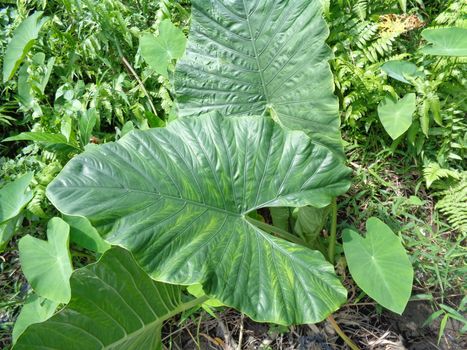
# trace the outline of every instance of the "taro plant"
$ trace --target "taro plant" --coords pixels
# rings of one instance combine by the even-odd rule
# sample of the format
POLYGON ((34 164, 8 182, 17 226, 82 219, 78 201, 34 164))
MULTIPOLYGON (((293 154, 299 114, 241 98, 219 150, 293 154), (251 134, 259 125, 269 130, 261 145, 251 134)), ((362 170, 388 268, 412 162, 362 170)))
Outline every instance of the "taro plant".
MULTIPOLYGON (((320 322, 346 302, 347 292, 329 261, 307 243, 303 217, 297 222, 304 238, 264 222, 256 211, 268 208, 324 208, 350 187, 349 170, 343 163, 336 101, 329 64, 330 52, 325 43, 328 31, 322 16, 321 1, 215 1, 195 0, 186 55, 178 62, 174 78, 178 119, 161 128, 130 132, 116 142, 90 148, 73 158, 47 188, 47 197, 75 228, 75 242, 104 253, 99 262, 74 271, 71 277, 71 302, 46 322, 30 325, 16 341, 15 349, 54 348, 81 349, 143 349, 161 348, 161 328, 164 320, 213 298, 244 313, 256 321, 285 325, 320 322), (184 286, 201 284, 205 295, 188 299, 183 295, 184 286)), ((164 42, 160 53, 170 58, 170 43, 164 42)), ((143 39, 144 47, 153 40, 143 39)))

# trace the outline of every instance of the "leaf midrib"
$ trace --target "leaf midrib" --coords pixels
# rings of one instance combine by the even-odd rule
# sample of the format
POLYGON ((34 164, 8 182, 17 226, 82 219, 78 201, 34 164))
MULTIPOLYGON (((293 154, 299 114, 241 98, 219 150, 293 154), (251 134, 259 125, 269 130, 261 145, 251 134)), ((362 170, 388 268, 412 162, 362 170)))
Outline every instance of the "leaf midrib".
MULTIPOLYGON (((246 212, 240 213, 224 209, 207 204, 203 202, 200 202, 188 199, 167 194, 142 190, 127 188, 107 186, 86 186, 86 188, 110 189, 117 190, 123 190, 128 193, 134 192, 138 193, 149 194, 166 198, 176 201, 179 201, 202 207, 225 214, 236 217, 240 217, 242 218, 252 210, 256 209, 254 208, 246 212)), ((66 186, 67 189, 72 189, 76 188, 83 189, 83 187, 79 186, 66 186)), ((67 215, 73 215, 72 213, 67 215)))

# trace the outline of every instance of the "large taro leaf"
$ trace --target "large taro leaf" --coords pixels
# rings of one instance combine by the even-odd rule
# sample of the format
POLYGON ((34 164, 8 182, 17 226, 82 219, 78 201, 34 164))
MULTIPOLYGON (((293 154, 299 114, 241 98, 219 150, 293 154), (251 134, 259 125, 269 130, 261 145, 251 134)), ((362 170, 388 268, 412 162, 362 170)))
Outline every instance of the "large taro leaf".
POLYGON ((67 307, 45 322, 30 325, 18 339, 14 347, 15 350, 25 349, 29 350, 40 349, 94 350, 103 349, 161 349, 161 328, 164 321, 180 312, 197 304, 193 299, 182 303, 180 287, 152 281, 136 263, 130 253, 118 247, 107 251, 98 262, 75 271, 71 278, 72 299, 67 307))
POLYGON ((109 243, 123 246, 131 251, 141 266, 156 280, 183 285, 202 283, 206 293, 227 305, 235 307, 257 320, 284 324, 317 322, 339 307, 346 297, 346 290, 342 287, 331 266, 319 253, 272 236, 252 225, 247 218, 247 213, 261 207, 314 205, 320 207, 327 205, 333 197, 344 193, 349 185, 347 168, 325 147, 312 143, 304 133, 299 131, 285 131, 268 117, 240 117, 228 118, 218 115, 210 115, 197 118, 185 118, 174 122, 165 128, 130 133, 117 142, 90 149, 69 162, 47 189, 48 198, 65 214, 85 216, 102 232, 109 243))
POLYGON ((192 4, 192 17, 190 33, 185 57, 178 61, 175 77, 175 86, 180 116, 197 116, 212 111, 219 111, 225 115, 257 115, 268 112, 285 127, 306 131, 316 141, 327 146, 338 154, 343 154, 340 138, 337 100, 333 94, 333 79, 328 63, 331 53, 325 42, 328 35, 328 29, 322 17, 322 5, 320 1, 298 0, 283 1, 277 0, 194 0, 192 4))

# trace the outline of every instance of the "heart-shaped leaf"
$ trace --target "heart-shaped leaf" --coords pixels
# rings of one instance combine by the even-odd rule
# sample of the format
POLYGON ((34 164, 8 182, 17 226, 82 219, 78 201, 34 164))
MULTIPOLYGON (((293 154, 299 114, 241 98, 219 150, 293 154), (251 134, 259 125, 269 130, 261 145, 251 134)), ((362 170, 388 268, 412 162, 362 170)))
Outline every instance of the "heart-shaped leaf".
POLYGON ((405 250, 400 240, 387 225, 377 218, 373 217, 366 222, 367 231, 366 238, 362 237, 359 233, 349 229, 343 231, 343 247, 350 272, 357 285, 367 294, 381 305, 399 314, 403 312, 411 294, 413 278, 413 269, 405 250))
POLYGON ((165 19, 160 23, 159 30, 159 36, 157 37, 150 34, 145 34, 141 37, 140 42, 141 53, 144 59, 148 64, 152 68, 158 73, 168 78, 168 66, 173 59, 177 59, 181 57, 185 51, 186 39, 182 31, 178 28, 169 20, 165 19))
POLYGON ((284 130, 269 118, 259 117, 242 117, 228 118, 210 115, 198 118, 184 118, 170 124, 165 128, 130 133, 115 143, 110 143, 89 150, 71 160, 47 189, 47 195, 57 208, 66 214, 85 216, 102 232, 109 243, 122 246, 130 250, 140 265, 156 280, 183 285, 202 283, 206 293, 227 305, 235 307, 257 320, 284 324, 316 322, 322 320, 346 300, 346 291, 341 285, 330 264, 326 262, 322 254, 272 236, 253 225, 246 214, 262 207, 315 205, 322 208, 334 197, 345 192, 349 186, 349 169, 326 148, 315 144, 302 132, 284 130))
POLYGON ((429 28, 422 31, 422 37, 430 43, 421 49, 422 52, 426 54, 444 56, 467 56, 467 28, 460 28, 453 27, 449 28, 429 28))
POLYGON ((72 299, 66 308, 45 322, 31 325, 19 338, 14 347, 15 350, 48 349, 86 350, 91 349, 112 349, 116 350, 137 349, 161 349, 161 329, 163 322, 184 310, 197 305, 198 299, 182 302, 180 287, 152 281, 136 263, 130 253, 119 247, 116 247, 107 251, 98 262, 75 271, 71 278, 72 299))
POLYGON ((60 218, 54 218, 49 221, 47 228, 47 235, 48 241, 41 240, 28 235, 22 238, 19 242, 20 261, 22 270, 28 281, 37 294, 43 297, 53 301, 64 303, 68 302, 70 298, 70 292, 69 279, 72 272, 71 258, 68 250, 69 230, 69 225, 60 218))
POLYGON ((321 1, 297 0, 286 1, 204 0, 193 0, 191 26, 185 58, 178 61, 175 77, 175 86, 180 116, 197 116, 213 111, 218 111, 227 116, 238 115, 259 115, 268 111, 274 119, 287 128, 307 131, 315 141, 327 146, 335 152, 343 155, 339 129, 338 104, 335 96, 332 75, 327 61, 331 58, 331 50, 324 44, 329 32, 324 20, 321 1))
POLYGON ((396 101, 391 97, 386 97, 378 106, 378 116, 383 126, 392 139, 395 140, 408 130, 412 123, 412 116, 416 109, 416 97, 414 93, 410 93, 405 95, 402 99, 396 101))

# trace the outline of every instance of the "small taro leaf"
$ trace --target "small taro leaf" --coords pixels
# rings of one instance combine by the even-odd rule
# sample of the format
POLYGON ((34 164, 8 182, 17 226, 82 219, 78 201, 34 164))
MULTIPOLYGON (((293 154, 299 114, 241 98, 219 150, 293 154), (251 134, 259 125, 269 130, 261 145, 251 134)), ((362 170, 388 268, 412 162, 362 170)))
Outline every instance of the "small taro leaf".
POLYGON ((79 121, 79 128, 81 144, 84 146, 88 144, 91 138, 92 134, 92 132, 97 123, 98 118, 97 117, 97 112, 95 108, 90 108, 82 115, 79 121))
POLYGON ((320 1, 299 0, 287 1, 203 0, 193 0, 191 25, 186 55, 178 61, 175 74, 175 88, 179 115, 193 117, 216 111, 228 116, 260 115, 267 112, 285 127, 304 131, 319 143, 327 146, 336 153, 343 156, 343 149, 340 135, 337 98, 333 95, 334 85, 328 61, 333 55, 325 42, 330 32, 323 18, 323 7, 320 1))
POLYGON ((346 228, 343 233, 343 244, 345 255, 350 272, 357 285, 367 294, 381 305, 395 313, 402 314, 411 294, 413 278, 413 269, 406 252, 400 240, 387 225, 377 218, 373 217, 366 222, 367 233, 365 238, 355 231, 346 228))
POLYGON ((181 299, 181 288, 178 286, 155 282, 137 265, 130 253, 119 247, 114 247, 106 252, 98 262, 76 270, 71 277, 72 298, 67 307, 47 321, 32 325, 20 336, 13 349, 18 350, 28 350, 38 348, 47 348, 72 350, 107 349, 121 350, 132 349, 162 349, 161 338, 161 330, 163 322, 184 310, 197 305, 193 300, 183 303, 181 299))
POLYGON ((311 206, 305 206, 297 209, 297 217, 294 228, 294 231, 308 243, 310 244, 314 242, 320 233, 326 223, 328 217, 329 211, 329 207, 320 208, 316 208, 311 206))
POLYGON ((158 73, 168 78, 168 67, 172 60, 180 58, 184 54, 186 43, 186 39, 182 31, 178 28, 169 20, 165 19, 160 23, 159 30, 159 36, 156 37, 151 34, 144 34, 140 39, 141 54, 148 65, 158 73))
POLYGON ((82 217, 74 216, 64 216, 64 220, 70 225, 70 240, 78 245, 82 247, 99 253, 103 253, 110 248, 109 244, 103 240, 97 231, 86 218, 82 217))
POLYGON ((47 188, 47 196, 59 210, 66 214, 87 217, 109 243, 123 246, 132 252, 140 265, 156 280, 185 285, 200 283, 208 295, 240 310, 256 320, 286 324, 319 322, 346 300, 346 291, 340 283, 332 267, 320 253, 270 235, 250 223, 246 216, 259 208, 281 206, 328 205, 331 199, 347 190, 349 169, 326 147, 312 143, 304 132, 285 130, 267 117, 241 117, 229 118, 219 115, 208 115, 197 118, 180 118, 166 127, 132 132, 116 142, 99 146, 73 158, 47 188))
POLYGON ((15 29, 13 36, 7 47, 3 61, 3 81, 4 83, 10 79, 16 71, 37 37, 40 30, 47 18, 40 19, 43 13, 42 11, 38 11, 27 18, 15 29))
POLYGON ((413 84, 407 80, 407 77, 414 78, 419 77, 423 77, 424 73, 418 70, 417 66, 410 62, 403 61, 397 60, 389 61, 384 64, 381 68, 386 74, 392 78, 397 80, 409 84, 413 84))
POLYGON ((30 325, 38 323, 43 322, 50 318, 54 313, 59 304, 60 303, 43 298, 42 298, 35 294, 31 294, 27 299, 21 310, 21 311, 14 325, 12 334, 13 342, 15 344, 18 338, 30 325))
POLYGON ((27 235, 19 240, 19 247, 21 267, 26 278, 34 290, 38 295, 53 301, 64 303, 68 302, 70 298, 70 290, 69 279, 72 272, 71 258, 68 250, 69 230, 69 225, 60 218, 52 218, 49 222, 47 228, 47 235, 48 241, 44 241, 27 235))
POLYGON ((391 137, 394 141, 408 130, 412 123, 412 116, 416 109, 416 97, 414 93, 407 94, 401 99, 397 101, 388 96, 378 105, 378 116, 385 130, 391 137))
POLYGON ((421 34, 423 38, 429 42, 429 44, 421 49, 423 53, 431 55, 448 56, 467 56, 467 28, 460 28, 452 27, 450 28, 430 28, 423 30, 421 34))
POLYGON ((33 196, 33 192, 27 190, 27 189, 33 178, 33 173, 28 173, 3 186, 0 190, 0 224, 14 218, 19 215, 22 210, 31 200, 33 196))

